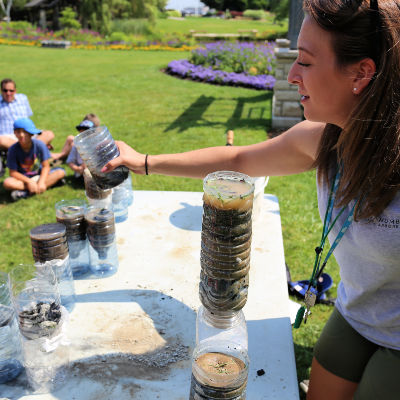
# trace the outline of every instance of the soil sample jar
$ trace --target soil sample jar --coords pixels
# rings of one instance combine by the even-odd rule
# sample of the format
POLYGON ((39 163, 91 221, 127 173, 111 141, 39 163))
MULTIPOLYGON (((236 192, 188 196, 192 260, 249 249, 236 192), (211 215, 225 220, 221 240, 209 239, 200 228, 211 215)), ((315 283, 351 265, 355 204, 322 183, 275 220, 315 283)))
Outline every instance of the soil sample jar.
POLYGON ((247 351, 232 343, 215 341, 214 343, 203 342, 196 346, 193 353, 192 360, 192 372, 191 385, 189 399, 194 400, 227 399, 234 400, 242 400, 246 398, 246 390, 248 374, 249 361, 247 351))
POLYGON ((21 342, 24 364, 29 384, 36 393, 45 393, 56 389, 65 382, 65 378, 68 370, 69 360, 69 347, 65 335, 68 318, 68 312, 61 304, 56 276, 51 268, 37 268, 33 265, 19 265, 12 269, 9 275, 13 307, 18 319, 19 330, 22 338, 21 342))
POLYGON ((71 200, 61 200, 55 204, 56 216, 57 222, 61 223, 65 226, 69 253, 69 257, 73 278, 81 276, 89 272, 90 268, 89 253, 89 249, 86 231, 86 221, 84 216, 87 205, 86 201, 81 199, 75 199, 71 200))
POLYGON ((20 336, 14 310, 11 303, 11 299, 8 284, 8 274, 4 272, 0 271, 0 384, 2 384, 12 380, 18 376, 23 369, 20 336))
POLYGON ((204 195, 203 200, 203 211, 200 260, 202 269, 201 273, 199 289, 200 300, 205 307, 214 312, 227 311, 240 311, 247 301, 248 281, 248 274, 250 266, 250 257, 252 226, 252 211, 254 192, 253 179, 244 174, 230 171, 219 171, 206 176, 203 182, 204 195))
POLYGON ((119 150, 106 126, 100 126, 98 127, 94 127, 82 132, 74 138, 74 142, 81 157, 87 167, 90 171, 97 185, 102 189, 110 189, 122 183, 127 177, 129 172, 128 168, 124 166, 120 166, 111 172, 107 173, 100 172, 103 166, 113 159, 119 156, 119 150))
POLYGON ((223 312, 213 313, 203 306, 200 306, 197 314, 196 325, 196 345, 207 342, 211 343, 215 341, 232 343, 247 351, 248 347, 248 335, 246 321, 242 310, 235 312, 223 312))
POLYGON ((110 189, 103 190, 97 186, 89 170, 85 168, 83 173, 86 195, 89 205, 100 208, 107 208, 112 209, 112 190, 110 189))
POLYGON ((90 260, 90 267, 93 274, 99 277, 109 276, 115 273, 118 268, 118 256, 116 242, 114 214, 113 211, 103 208, 90 207, 86 210, 85 217, 87 224, 87 233, 89 242, 90 260))
POLYGON ((43 224, 31 229, 30 234, 33 257, 38 268, 42 265, 53 269, 57 280, 60 292, 62 305, 66 307, 70 312, 73 308, 75 303, 75 292, 73 279, 69 256, 68 244, 65 225, 60 223, 52 223, 50 224, 43 224))
POLYGON ((114 214, 116 224, 128 220, 129 193, 126 186, 124 183, 126 180, 124 182, 117 186, 113 188, 112 193, 112 207, 114 214))

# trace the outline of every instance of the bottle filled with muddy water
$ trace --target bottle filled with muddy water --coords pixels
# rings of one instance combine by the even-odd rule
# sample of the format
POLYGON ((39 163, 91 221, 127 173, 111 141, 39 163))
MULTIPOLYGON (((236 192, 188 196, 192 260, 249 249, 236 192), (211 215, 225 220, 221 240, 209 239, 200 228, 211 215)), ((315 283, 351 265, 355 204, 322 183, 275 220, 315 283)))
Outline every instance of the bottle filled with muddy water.
POLYGON ((87 167, 90 171, 93 178, 100 189, 110 189, 120 184, 128 177, 129 169, 124 166, 120 166, 108 173, 101 172, 101 169, 111 160, 119 156, 119 150, 106 126, 100 126, 91 128, 82 132, 74 138, 74 142, 81 157, 87 167))
POLYGON ((192 356, 192 373, 189 400, 212 400, 217 399, 244 400, 246 397, 246 389, 248 377, 249 360, 246 349, 241 348, 239 345, 226 341, 213 341, 212 343, 206 342, 202 342, 196 346, 192 356))
POLYGON ((254 192, 254 186, 252 178, 244 174, 232 171, 219 171, 207 175, 203 182, 204 195, 203 200, 203 211, 200 260, 201 264, 201 272, 199 290, 200 299, 202 303, 208 310, 216 312, 221 311, 238 311, 242 309, 247 301, 248 283, 248 274, 250 267, 250 256, 252 229, 252 211, 254 192))
POLYGON ((72 311, 75 305, 75 291, 72 271, 70 261, 66 225, 59 223, 51 223, 39 225, 30 230, 30 235, 33 257, 37 268, 42 267, 49 267, 54 271, 59 287, 62 305, 67 308, 68 311, 72 311))
POLYGON ((90 262, 90 268, 93 274, 98 277, 103 277, 112 275, 117 272, 118 266, 118 257, 116 241, 114 211, 104 208, 88 207, 85 214, 85 217, 87 225, 87 233, 89 242, 90 262))
POLYGON ((62 200, 55 203, 56 216, 57 222, 65 225, 69 252, 71 269, 74 278, 79 277, 89 272, 89 249, 86 231, 86 222, 84 217, 87 204, 85 200, 81 199, 73 199, 69 200, 62 200))

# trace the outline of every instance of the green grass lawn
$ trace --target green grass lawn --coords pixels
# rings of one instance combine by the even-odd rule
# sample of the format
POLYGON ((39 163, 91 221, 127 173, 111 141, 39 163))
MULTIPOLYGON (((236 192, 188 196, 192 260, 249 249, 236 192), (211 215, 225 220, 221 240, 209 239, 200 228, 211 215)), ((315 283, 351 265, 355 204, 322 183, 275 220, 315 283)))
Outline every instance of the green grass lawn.
POLYGON ((192 30, 200 31, 204 31, 208 33, 238 33, 239 30, 248 30, 257 29, 258 33, 267 32, 275 32, 286 33, 288 28, 287 21, 274 23, 274 18, 272 14, 268 14, 266 20, 260 21, 245 19, 229 19, 213 18, 187 17, 181 20, 171 19, 158 19, 156 25, 156 29, 161 31, 168 32, 188 33, 192 30))
MULTIPOLYGON (((76 133, 74 128, 88 112, 95 112, 108 127, 114 138, 124 140, 139 151, 154 154, 165 152, 178 152, 208 146, 225 145, 225 134, 228 129, 235 130, 235 145, 243 145, 265 140, 270 127, 272 92, 211 85, 182 80, 164 74, 160 71, 171 60, 189 56, 180 52, 111 51, 69 50, 0 46, 1 55, 0 66, 2 77, 12 77, 17 83, 19 91, 28 95, 34 114, 33 119, 37 127, 54 130, 56 137, 53 144, 59 151, 67 135, 76 133)), ((290 267, 293 279, 308 279, 313 265, 314 249, 319 242, 322 225, 318 216, 314 172, 300 175, 271 178, 265 192, 279 196, 286 261, 290 267)), ((13 203, 1 185, 0 192, 0 270, 8 271, 14 264, 32 262, 29 230, 37 225, 55 221, 54 205, 57 200, 84 197, 83 189, 72 186, 72 172, 67 168, 69 185, 51 189, 41 195, 13 203)), ((299 379, 306 378, 311 359, 311 349, 332 308, 318 305, 307 325, 294 332, 295 347, 299 379)), ((135 190, 177 190, 202 191, 202 181, 198 180, 159 176, 133 176, 133 185, 135 190)), ((333 261, 328 269, 337 284, 339 280, 337 266, 333 261)))

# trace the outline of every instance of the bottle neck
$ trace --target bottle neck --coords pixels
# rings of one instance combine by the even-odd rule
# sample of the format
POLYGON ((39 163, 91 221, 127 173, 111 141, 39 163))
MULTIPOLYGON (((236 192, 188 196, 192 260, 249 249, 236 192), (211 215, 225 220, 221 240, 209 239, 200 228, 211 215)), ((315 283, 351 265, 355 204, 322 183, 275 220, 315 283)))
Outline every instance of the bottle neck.
POLYGON ((223 329, 228 329, 233 327, 239 324, 243 318, 242 311, 224 311, 212 312, 203 306, 202 305, 203 320, 208 324, 216 328, 223 329))

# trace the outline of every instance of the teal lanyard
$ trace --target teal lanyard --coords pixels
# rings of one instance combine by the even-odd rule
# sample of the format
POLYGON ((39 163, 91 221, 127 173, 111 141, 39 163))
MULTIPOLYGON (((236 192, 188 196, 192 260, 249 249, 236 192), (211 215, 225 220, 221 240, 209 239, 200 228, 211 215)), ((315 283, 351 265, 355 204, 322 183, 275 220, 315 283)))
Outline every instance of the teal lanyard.
MULTIPOLYGON (((355 202, 348 215, 343 225, 330 248, 321 265, 322 254, 326 240, 330 232, 345 209, 345 207, 343 207, 335 218, 331 224, 332 216, 336 195, 340 180, 340 171, 338 170, 332 183, 331 189, 325 214, 323 227, 320 245, 315 249, 316 255, 314 266, 307 290, 306 294, 310 295, 311 287, 316 289, 318 280, 330 257, 347 230, 352 223, 353 219, 356 202, 355 202)), ((302 306, 299 310, 296 317, 294 328, 298 328, 299 327, 304 316, 305 311, 309 312, 309 308, 315 303, 310 304, 306 302, 306 307, 302 306)), ((314 303, 315 301, 315 294, 314 296, 314 303)))

